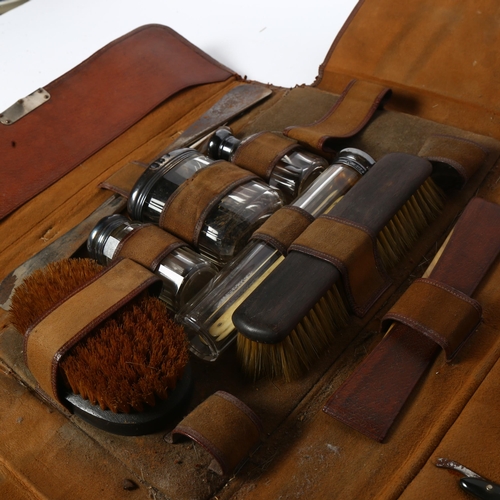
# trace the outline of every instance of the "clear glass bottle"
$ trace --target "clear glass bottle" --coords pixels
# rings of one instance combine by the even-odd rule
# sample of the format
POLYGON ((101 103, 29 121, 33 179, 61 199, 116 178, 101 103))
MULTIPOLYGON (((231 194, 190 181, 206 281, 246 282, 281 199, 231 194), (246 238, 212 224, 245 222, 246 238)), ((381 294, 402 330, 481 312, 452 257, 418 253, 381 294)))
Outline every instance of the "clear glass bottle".
MULTIPOLYGON (((216 360, 222 351, 235 339, 237 332, 232 321, 232 314, 243 301, 267 276, 284 258, 282 254, 272 246, 262 241, 256 240, 250 242, 240 254, 223 268, 176 316, 176 320, 183 324, 189 339, 192 352, 201 358, 210 361, 216 360)), ((349 148, 341 151, 333 164, 326 169, 292 205, 299 207, 316 217, 330 209, 368 170, 375 162, 370 156, 360 150, 349 148)))
MULTIPOLYGON (((183 246, 175 249, 161 261, 157 268, 153 270, 163 281, 160 297, 171 311, 175 312, 187 302, 203 288, 217 272, 217 268, 209 261, 187 246, 183 246)), ((90 256, 103 265, 108 265, 114 258, 120 242, 135 229, 143 227, 144 223, 131 221, 122 215, 116 214, 103 218, 94 228, 87 239, 87 248, 90 256)))
MULTIPOLYGON (((298 148, 293 150, 281 157, 272 170, 268 183, 272 186, 278 188, 283 194, 287 204, 291 202, 298 196, 328 167, 329 163, 325 158, 307 151, 302 148, 298 148)), ((242 143, 252 140, 257 134, 254 134, 244 139, 240 140, 233 136, 230 127, 221 127, 211 137, 208 144, 207 154, 210 158, 217 159, 221 159, 233 162, 237 150, 242 143)))
MULTIPOLYGON (((203 224, 198 240, 198 250, 219 266, 229 261, 245 246, 252 234, 267 218, 285 203, 279 190, 270 186, 258 179, 252 179, 234 188, 218 202, 216 206, 210 210, 203 224)), ((169 152, 150 165, 134 186, 128 201, 128 211, 133 219, 158 224, 163 209, 167 201, 176 189, 200 170, 208 167, 215 161, 190 148, 186 148, 169 152)))

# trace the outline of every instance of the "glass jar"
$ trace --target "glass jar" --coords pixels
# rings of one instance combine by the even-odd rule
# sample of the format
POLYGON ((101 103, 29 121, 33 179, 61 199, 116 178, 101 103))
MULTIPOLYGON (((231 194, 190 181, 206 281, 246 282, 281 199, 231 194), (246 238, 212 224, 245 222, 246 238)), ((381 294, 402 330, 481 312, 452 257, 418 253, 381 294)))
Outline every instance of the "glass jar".
MULTIPOLYGON (((156 269, 151 270, 162 279, 162 288, 159 298, 164 301, 169 309, 174 312, 181 308, 213 278, 217 271, 216 267, 209 261, 198 254, 192 249, 187 246, 183 246, 174 249, 160 262, 156 269)), ((131 221, 122 215, 116 214, 104 218, 94 227, 87 241, 87 248, 90 256, 103 265, 107 265, 115 258, 118 247, 125 237, 133 231, 144 227, 144 223, 131 221)), ((157 231, 163 231, 159 227, 157 231)))
MULTIPOLYGON (((237 332, 232 321, 232 315, 235 310, 285 257, 271 245, 260 240, 252 240, 239 255, 224 267, 176 316, 176 320, 183 325, 190 341, 190 349, 200 358, 210 361, 216 360, 222 351, 235 339, 237 332)), ((292 205, 303 209, 315 218, 330 209, 368 170, 375 162, 370 156, 360 150, 349 148, 341 151, 333 164, 324 171, 292 205)))
MULTIPOLYGON (((279 190, 268 185, 259 179, 251 179, 237 186, 219 200, 209 211, 203 222, 197 243, 197 249, 219 266, 233 258, 247 243, 251 235, 267 218, 285 203, 279 190)), ((193 149, 186 148, 169 152, 150 165, 134 186, 128 201, 128 211, 133 219, 159 224, 161 215, 167 201, 181 185, 201 170, 209 167, 216 162, 193 149)), ((167 220, 164 229, 170 232, 167 220)))
MULTIPOLYGON (((302 148, 296 148, 285 154, 278 160, 272 170, 268 183, 272 186, 277 188, 283 193, 286 203, 290 203, 306 189, 321 173, 329 164, 325 158, 307 151, 302 148)), ((207 153, 210 158, 216 159, 220 159, 234 162, 235 156, 238 149, 241 145, 253 140, 260 134, 254 134, 242 140, 237 139, 232 133, 230 128, 226 127, 222 127, 215 132, 210 139, 208 145, 207 153)))

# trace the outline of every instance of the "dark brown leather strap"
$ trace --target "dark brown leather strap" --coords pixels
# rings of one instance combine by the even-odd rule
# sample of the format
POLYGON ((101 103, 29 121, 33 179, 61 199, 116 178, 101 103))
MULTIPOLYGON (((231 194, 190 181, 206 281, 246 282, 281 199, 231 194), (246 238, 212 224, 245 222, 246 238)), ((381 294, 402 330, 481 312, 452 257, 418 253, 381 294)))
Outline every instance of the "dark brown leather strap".
POLYGON ((99 187, 105 189, 115 192, 126 198, 128 198, 133 187, 139 178, 144 172, 148 165, 137 162, 129 162, 103 182, 99 184, 99 187))
POLYGON ((114 259, 119 258, 127 258, 138 263, 154 272, 158 267, 164 258, 175 249, 188 244, 158 227, 153 225, 146 225, 134 229, 124 238, 122 239, 115 252, 114 259))
POLYGON ((376 235, 371 234, 369 228, 350 220, 330 215, 324 215, 317 218, 294 242, 290 247, 290 251, 296 251, 322 259, 334 265, 341 273, 346 294, 356 312, 366 311, 373 303, 391 284, 391 280, 384 269, 376 251, 376 235))
POLYGON ((168 27, 157 25, 148 25, 137 29, 111 43, 70 71, 45 87, 51 96, 49 100, 17 122, 9 126, 0 125, 0 157, 2 161, 0 172, 0 185, 2 189, 0 200, 0 219, 56 181, 132 126, 169 97, 183 89, 200 84, 226 80, 233 74, 168 27))
POLYGON ((190 179, 182 184, 169 199, 165 205, 161 214, 159 224, 161 228, 196 246, 201 229, 206 217, 223 197, 236 187, 258 177, 257 176, 228 162, 219 161, 199 171, 190 179))
MULTIPOLYGON (((411 392, 432 361, 438 348, 432 336, 424 335, 404 324, 397 323, 388 333, 357 369, 332 396, 323 408, 325 412, 377 441, 383 441, 411 392)), ((430 279, 467 296, 472 294, 500 252, 500 206, 475 197, 468 206, 458 221, 448 242, 435 266, 429 274, 430 279)), ((465 320, 470 322, 469 326, 474 329, 474 314, 464 314, 465 320)), ((455 344, 459 344, 461 339, 455 339, 455 344)), ((435 308, 431 303, 431 311, 435 308)))
POLYGON ((63 355, 107 318, 130 300, 159 280, 156 276, 140 265, 130 260, 122 259, 106 269, 92 280, 59 303, 29 329, 25 336, 25 351, 26 364, 37 381, 42 391, 56 401, 61 402, 57 387, 57 374, 59 362, 63 355))
POLYGON ((453 136, 439 135, 432 135, 427 139, 419 152, 419 156, 427 158, 433 165, 433 178, 441 187, 456 188, 462 188, 474 174, 484 163, 489 153, 484 146, 470 140, 453 136))
POLYGON ((208 468, 220 475, 229 475, 238 465, 256 446, 259 442, 263 432, 262 424, 258 416, 244 403, 229 393, 222 391, 218 391, 202 403, 180 422, 166 438, 168 442, 174 443, 180 440, 182 436, 188 437, 202 446, 212 455, 213 460, 208 468))
POLYGON ((245 169, 254 173, 265 180, 269 180, 273 169, 282 157, 300 146, 293 140, 275 133, 266 131, 254 135, 243 141, 237 149, 232 161, 237 165, 245 169))
POLYGON ((391 94, 390 88, 366 81, 353 80, 347 86, 333 107, 327 112, 325 116, 316 122, 304 127, 295 126, 286 128, 283 134, 317 150, 328 152, 333 152, 337 150, 336 139, 351 137, 360 131, 368 122, 375 112, 391 94))
POLYGON ((307 212, 293 205, 283 207, 269 217, 263 225, 252 235, 252 239, 264 241, 278 250, 282 255, 286 255, 288 248, 291 244, 307 227, 315 218, 307 212))

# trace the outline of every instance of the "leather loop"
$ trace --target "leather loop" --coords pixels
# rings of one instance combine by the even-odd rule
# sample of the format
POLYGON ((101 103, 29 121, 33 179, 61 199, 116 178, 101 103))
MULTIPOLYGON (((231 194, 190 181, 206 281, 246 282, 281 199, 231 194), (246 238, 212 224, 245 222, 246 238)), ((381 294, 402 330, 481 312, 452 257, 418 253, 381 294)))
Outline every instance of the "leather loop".
POLYGON ((226 161, 219 161, 199 171, 192 177, 183 183, 168 200, 164 207, 159 220, 159 226, 163 229, 196 246, 200 232, 206 217, 225 195, 238 186, 258 177, 257 176, 226 161))
POLYGON ((429 337, 442 347, 448 360, 452 359, 469 336, 477 327, 480 321, 482 309, 478 302, 459 291, 445 284, 429 279, 417 279, 405 292, 387 314, 383 317, 382 324, 383 328, 387 329, 388 325, 394 321, 407 325, 417 332, 429 337))
POLYGON ((122 167, 99 185, 100 188, 106 189, 119 194, 126 198, 128 198, 132 189, 139 178, 144 172, 148 165, 137 162, 129 162, 122 167))
POLYGON ((121 257, 130 259, 138 263, 154 272, 158 267, 164 258, 175 249, 188 244, 158 227, 153 225, 145 225, 133 229, 120 243, 115 252, 114 259, 121 257))
POLYGON ((202 446, 212 455, 213 459, 209 469, 220 475, 227 475, 234 471, 238 465, 258 444, 263 433, 262 423, 257 415, 239 399, 224 391, 218 391, 203 402, 181 421, 165 439, 169 442, 174 443, 179 441, 182 436, 188 437, 202 446))
POLYGON ((376 249, 376 241, 367 228, 346 219, 329 215, 322 215, 313 222, 294 242, 289 248, 289 252, 296 251, 308 254, 331 263, 338 269, 342 276, 346 294, 354 311, 359 315, 364 315, 371 306, 390 285, 391 281, 380 262, 376 249))
POLYGON ((252 235, 252 239, 261 240, 269 244, 279 251, 282 255, 286 255, 288 248, 292 243, 309 225, 315 218, 304 210, 294 206, 285 206, 280 209, 269 217, 263 225, 252 235))
POLYGON ((53 308, 28 330, 25 336, 25 353, 26 363, 44 393, 61 403, 57 388, 57 377, 58 365, 62 357, 77 343, 120 308, 160 279, 138 264, 128 259, 122 259, 106 269, 82 287, 71 294, 53 308))
POLYGON ((237 149, 231 161, 237 165, 253 173, 268 181, 274 168, 282 157, 300 146, 293 140, 275 133, 266 131, 254 135, 243 141, 237 149))
POLYGON ((366 81, 353 80, 347 86, 332 108, 319 120, 307 126, 301 127, 297 126, 289 127, 284 130, 285 135, 311 147, 317 150, 328 152, 336 152, 335 139, 348 138, 359 132, 368 122, 375 112, 391 94, 391 90, 381 85, 366 81))
POLYGON ((466 139, 457 137, 442 135, 433 135, 427 139, 419 152, 419 156, 427 158, 433 165, 433 178, 440 186, 447 187, 462 188, 478 169, 483 165, 487 158, 489 151, 483 146, 473 141, 466 139))

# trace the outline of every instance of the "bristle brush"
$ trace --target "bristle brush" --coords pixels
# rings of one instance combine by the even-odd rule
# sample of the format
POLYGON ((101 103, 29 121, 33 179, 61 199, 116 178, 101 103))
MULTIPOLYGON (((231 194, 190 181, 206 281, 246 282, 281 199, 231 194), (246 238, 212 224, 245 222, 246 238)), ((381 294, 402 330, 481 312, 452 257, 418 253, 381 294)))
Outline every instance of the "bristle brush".
MULTIPOLYGON (((304 254, 292 245, 291 250, 284 260, 239 307, 233 315, 233 321, 238 330, 238 354, 244 370, 256 377, 264 375, 290 380, 296 378, 318 358, 323 350, 334 338, 334 330, 324 331, 318 318, 327 314, 333 308, 342 308, 342 301, 336 288, 341 282, 341 272, 329 261, 323 260, 321 255, 304 254)), ((393 153, 384 157, 328 212, 326 216, 349 221, 352 226, 367 228, 370 234, 376 237, 377 254, 381 262, 381 279, 388 278, 385 271, 395 265, 413 244, 426 226, 440 213, 444 203, 444 195, 431 179, 432 167, 427 160, 412 155, 393 153)), ((369 303, 353 311, 362 317, 369 303)), ((311 224, 310 228, 321 221, 321 217, 311 224)), ((345 296, 350 294, 343 286, 345 296)))
MULTIPOLYGON (((59 392, 65 394, 63 403, 84 419, 97 426, 118 434, 142 434, 153 431, 166 422, 165 418, 185 398, 189 388, 189 375, 186 367, 188 359, 187 343, 183 329, 169 318, 165 306, 161 301, 144 290, 131 300, 124 303, 113 314, 93 328, 87 336, 77 342, 62 358, 58 366, 59 392)), ((91 259, 67 259, 50 264, 29 276, 15 291, 10 311, 11 322, 26 339, 58 305, 78 296, 77 292, 90 283, 95 283, 104 272, 104 268, 91 259)), ((88 303, 81 303, 81 309, 88 307, 88 303)))

